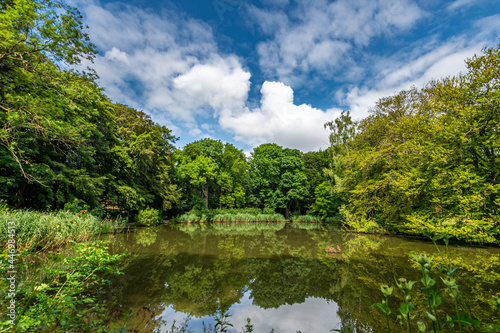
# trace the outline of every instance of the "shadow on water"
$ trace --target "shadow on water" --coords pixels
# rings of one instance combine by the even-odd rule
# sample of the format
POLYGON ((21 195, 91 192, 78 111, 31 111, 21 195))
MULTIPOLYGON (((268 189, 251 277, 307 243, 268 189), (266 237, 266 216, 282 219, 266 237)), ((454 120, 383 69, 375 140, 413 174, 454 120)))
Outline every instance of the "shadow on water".
MULTIPOLYGON (((300 225, 280 223, 207 224, 173 225, 154 228, 138 228, 132 232, 107 236, 114 253, 131 253, 124 261, 122 269, 125 274, 114 278, 107 296, 113 311, 133 309, 135 315, 131 320, 130 330, 136 332, 167 331, 175 320, 178 324, 189 315, 188 328, 196 332, 202 332, 202 323, 214 325, 214 315, 226 312, 231 316, 229 320, 234 327, 230 332, 241 332, 247 317, 251 318, 255 332, 270 332, 273 327, 276 332, 325 332, 348 325, 356 328, 358 332, 386 332, 385 319, 371 304, 381 301, 380 284, 394 285, 395 278, 418 279, 418 271, 410 262, 408 253, 436 253, 434 246, 431 242, 386 236, 347 234, 317 225, 300 225)), ((500 278, 500 248, 456 246, 451 247, 451 258, 462 267, 458 279, 471 311, 480 319, 497 320, 487 300, 498 289, 500 278)), ((423 298, 417 296, 414 301, 421 315, 426 308, 423 298)), ((398 306, 403 296, 396 293, 389 302, 398 306)))

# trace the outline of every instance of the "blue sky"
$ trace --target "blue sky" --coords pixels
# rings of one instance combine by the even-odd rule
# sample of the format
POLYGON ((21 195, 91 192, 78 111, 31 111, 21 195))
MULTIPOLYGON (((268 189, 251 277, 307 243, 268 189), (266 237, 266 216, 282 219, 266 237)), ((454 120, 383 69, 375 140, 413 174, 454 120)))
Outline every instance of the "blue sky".
POLYGON ((422 87, 429 81, 465 71, 464 59, 480 53, 482 48, 498 45, 500 33, 500 0, 460 0, 450 1, 428 0, 303 0, 193 0, 171 1, 137 0, 70 0, 81 10, 93 41, 99 52, 92 65, 100 77, 99 82, 110 99, 149 113, 155 121, 170 128, 179 137, 178 146, 206 137, 227 141, 248 152, 259 144, 270 142, 305 152, 327 148, 329 134, 323 127, 324 123, 337 117, 343 109, 350 110, 353 117, 359 119, 366 117, 377 100, 413 86, 422 87))

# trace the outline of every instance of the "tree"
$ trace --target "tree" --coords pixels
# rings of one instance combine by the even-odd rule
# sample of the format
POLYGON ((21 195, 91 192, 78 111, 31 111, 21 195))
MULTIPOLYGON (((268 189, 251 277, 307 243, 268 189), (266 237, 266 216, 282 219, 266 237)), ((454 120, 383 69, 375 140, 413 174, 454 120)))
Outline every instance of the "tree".
POLYGON ((72 195, 87 192, 88 200, 95 201, 102 192, 104 180, 87 167, 92 164, 95 151, 89 142, 101 142, 108 131, 111 121, 111 105, 89 76, 70 70, 62 70, 60 66, 77 64, 82 58, 91 59, 95 51, 80 21, 81 16, 76 9, 59 2, 41 0, 33 1, 12 0, 0 3, 0 111, 0 155, 2 174, 0 185, 3 191, 15 206, 28 205, 45 208, 66 195, 61 187, 72 187, 72 195), (66 177, 72 172, 72 180, 69 184, 66 177))
POLYGON ((263 144, 254 149, 250 162, 251 167, 250 176, 250 182, 254 195, 258 200, 259 207, 281 208, 285 210, 285 216, 287 219, 292 203, 299 207, 301 202, 308 197, 307 179, 301 152, 295 149, 283 148, 275 144, 263 144))
POLYGON ((169 210, 180 200, 180 192, 172 181, 173 164, 172 157, 175 148, 173 144, 176 140, 169 129, 152 121, 149 115, 124 105, 115 104, 116 135, 117 143, 113 147, 113 159, 107 162, 110 172, 110 186, 107 193, 107 199, 117 203, 122 208, 129 210, 140 210, 150 205, 169 210))
POLYGON ((229 143, 224 143, 219 140, 207 139, 203 139, 186 145, 182 152, 178 152, 177 156, 180 178, 184 180, 188 180, 190 184, 197 187, 201 187, 201 192, 207 209, 210 205, 210 193, 212 193, 213 205, 217 204, 219 208, 226 207, 239 207, 243 206, 245 198, 245 189, 244 185, 249 167, 248 163, 243 152, 229 143))
POLYGON ((343 110, 340 116, 332 121, 325 123, 324 127, 330 129, 330 137, 329 135, 330 145, 329 150, 330 154, 329 167, 322 169, 325 179, 315 190, 315 201, 311 207, 313 212, 320 215, 324 219, 328 217, 333 217, 338 215, 340 206, 343 204, 345 197, 343 182, 347 165, 346 158, 350 151, 354 140, 358 132, 358 122, 353 121, 348 111, 343 110))
POLYGON ((458 238, 469 240, 496 242, 500 233, 498 226, 500 163, 498 157, 500 145, 499 130, 500 68, 499 64, 500 52, 498 47, 484 50, 484 56, 476 56, 466 61, 469 70, 466 74, 429 83, 424 89, 403 91, 394 96, 380 100, 368 118, 362 121, 360 133, 354 141, 347 159, 348 166, 344 184, 348 194, 347 215, 364 223, 374 223, 387 229, 404 232, 417 233, 424 227, 432 230, 445 231, 458 238))

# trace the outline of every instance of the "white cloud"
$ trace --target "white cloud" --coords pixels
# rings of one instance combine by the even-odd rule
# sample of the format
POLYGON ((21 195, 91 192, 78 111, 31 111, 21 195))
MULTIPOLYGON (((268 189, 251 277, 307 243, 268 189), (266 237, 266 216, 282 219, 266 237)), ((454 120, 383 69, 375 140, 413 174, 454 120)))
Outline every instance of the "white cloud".
MULTIPOLYGON (((235 54, 222 54, 209 25, 176 12, 144 10, 130 5, 109 2, 105 5, 98 0, 68 0, 75 3, 85 15, 92 39, 100 51, 93 65, 100 77, 100 84, 111 99, 150 113, 154 120, 172 129, 177 136, 197 139, 207 135, 225 134, 216 125, 247 146, 270 142, 305 151, 328 147, 328 134, 322 125, 339 115, 339 109, 320 110, 307 104, 295 105, 293 89, 304 88, 306 94, 319 84, 332 88, 324 88, 325 94, 350 109, 354 118, 364 118, 379 98, 392 95, 413 85, 421 88, 426 82, 465 70, 464 59, 480 51, 500 30, 500 18, 498 14, 475 21, 464 35, 443 40, 443 36, 435 35, 418 40, 388 56, 370 50, 375 39, 392 39, 402 32, 412 29, 421 18, 429 14, 419 8, 414 0, 338 0, 333 2, 325 0, 307 0, 290 4, 285 0, 261 0, 272 9, 246 6, 249 16, 267 37, 256 46, 263 79, 260 105, 251 108, 248 100, 251 74, 235 54), (285 5, 288 12, 280 10, 285 5)), ((458 0, 453 5, 467 6, 468 1, 458 0)))
POLYGON ((376 102, 381 98, 393 95, 399 91, 408 89, 414 86, 418 88, 423 88, 425 84, 433 80, 437 80, 450 76, 457 75, 466 71, 464 60, 480 52, 483 43, 465 44, 465 40, 459 40, 450 41, 441 45, 436 45, 428 50, 410 56, 406 56, 402 54, 396 54, 393 58, 385 60, 378 68, 385 68, 369 82, 363 86, 357 86, 348 90, 343 97, 338 96, 345 104, 350 106, 351 114, 355 119, 360 119, 366 117, 370 109, 374 107, 376 102))
POLYGON ((196 109, 208 105, 214 109, 224 113, 227 110, 239 110, 243 109, 248 96, 248 92, 250 87, 250 73, 242 69, 237 59, 231 57, 226 59, 218 58, 210 63, 195 65, 187 72, 175 78, 173 82, 176 97, 180 103, 189 109, 196 109))
POLYGON ((331 3, 325 0, 309 0, 300 2, 296 9, 287 17, 282 12, 265 10, 251 5, 248 10, 249 15, 265 34, 271 34, 273 39, 261 42, 258 46, 259 62, 264 72, 284 82, 295 86, 300 85, 303 74, 315 70, 318 75, 330 78, 346 70, 357 50, 365 49, 370 43, 374 37, 393 34, 414 27, 416 22, 426 14, 413 0, 402 1, 398 0, 339 0, 331 3))
POLYGON ((293 89, 280 82, 272 82, 266 81, 262 86, 261 93, 261 107, 251 110, 247 109, 239 114, 228 114, 220 116, 220 124, 223 128, 233 132, 236 139, 256 146, 263 143, 270 142, 291 148, 296 148, 305 152, 328 147, 328 133, 323 127, 324 123, 333 119, 340 114, 339 110, 334 109, 323 111, 305 104, 295 105, 293 101, 293 89))
MULTIPOLYGON (((104 7, 95 1, 80 7, 86 15, 93 39, 101 51, 93 66, 101 77, 100 82, 111 99, 151 113, 154 120, 182 131, 176 135, 200 138, 214 132, 210 118, 243 143, 254 146, 266 142, 274 142, 287 147, 300 149, 306 151, 328 147, 328 133, 323 127, 324 123, 333 119, 337 114, 336 110, 323 111, 307 105, 294 105, 292 88, 278 82, 265 82, 261 90, 262 98, 260 107, 251 110, 246 106, 250 87, 250 73, 242 67, 239 59, 233 55, 220 55, 209 27, 202 22, 176 17, 170 12, 157 13, 149 12, 131 6, 111 4, 104 7)), ((332 51, 349 47, 342 42, 326 40, 316 45, 311 43, 312 51, 308 56, 311 62, 325 60, 332 51)), ((307 41, 309 37, 304 31, 303 41, 307 41)), ((302 49, 288 50, 302 54, 302 49)))
POLYGON ((85 15, 85 23, 89 25, 91 38, 98 48, 100 52, 92 65, 100 77, 99 84, 105 88, 105 93, 113 100, 151 113, 154 120, 166 125, 178 120, 187 131, 175 134, 199 135, 203 133, 197 125, 197 116, 209 116, 226 109, 242 109, 246 101, 250 83, 250 73, 243 69, 238 59, 233 55, 220 55, 210 27, 206 24, 169 11, 154 12, 119 3, 101 4, 98 0, 80 2, 78 6, 85 15))
POLYGON ((126 53, 122 51, 115 47, 114 46, 111 50, 106 52, 104 56, 104 58, 108 60, 109 61, 120 61, 127 65, 130 65, 130 62, 126 53))
POLYGON ((477 0, 456 0, 447 5, 447 10, 450 11, 454 11, 460 8, 469 7, 477 3, 477 0))

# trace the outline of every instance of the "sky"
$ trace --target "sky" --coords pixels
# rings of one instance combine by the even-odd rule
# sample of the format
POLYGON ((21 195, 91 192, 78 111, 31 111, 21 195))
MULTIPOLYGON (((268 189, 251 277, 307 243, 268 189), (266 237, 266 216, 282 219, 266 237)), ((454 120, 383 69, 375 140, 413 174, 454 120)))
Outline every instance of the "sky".
POLYGON ((178 139, 175 145, 181 148, 186 144, 206 137, 231 143, 247 153, 260 144, 270 143, 307 152, 327 148, 329 143, 324 124, 338 117, 342 110, 348 110, 354 119, 364 119, 379 99, 412 87, 423 88, 428 81, 466 72, 464 60, 478 54, 486 47, 496 47, 500 42, 500 0, 460 0, 450 1, 428 0, 206 0, 68 0, 81 11, 91 39, 99 51, 92 64, 82 64, 94 68, 99 76, 98 83, 112 102, 121 103, 150 114, 154 121, 169 128, 178 139))

